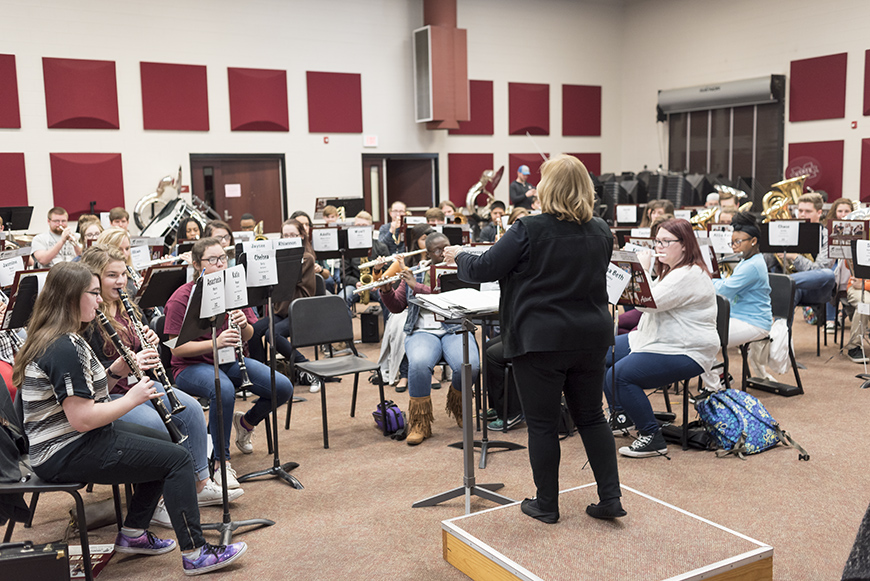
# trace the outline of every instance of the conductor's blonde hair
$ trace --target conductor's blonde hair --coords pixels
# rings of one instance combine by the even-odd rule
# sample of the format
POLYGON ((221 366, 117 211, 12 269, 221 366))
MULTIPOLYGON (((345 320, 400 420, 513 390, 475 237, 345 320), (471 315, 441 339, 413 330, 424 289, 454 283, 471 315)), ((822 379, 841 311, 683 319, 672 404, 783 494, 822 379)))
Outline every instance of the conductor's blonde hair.
POLYGON ((541 205, 542 212, 554 215, 557 219, 575 222, 581 224, 590 220, 593 216, 594 194, 594 187, 587 169, 581 161, 572 156, 563 154, 546 161, 540 168, 542 178, 536 189, 541 205))

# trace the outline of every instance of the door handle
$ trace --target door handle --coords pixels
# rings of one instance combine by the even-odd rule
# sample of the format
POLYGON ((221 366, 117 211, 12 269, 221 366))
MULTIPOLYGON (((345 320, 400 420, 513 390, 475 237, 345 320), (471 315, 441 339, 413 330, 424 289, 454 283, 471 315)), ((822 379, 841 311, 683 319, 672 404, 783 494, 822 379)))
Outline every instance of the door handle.
POLYGON ((224 212, 224 220, 225 222, 229 222, 232 218, 227 209, 224 209, 223 214, 224 212))

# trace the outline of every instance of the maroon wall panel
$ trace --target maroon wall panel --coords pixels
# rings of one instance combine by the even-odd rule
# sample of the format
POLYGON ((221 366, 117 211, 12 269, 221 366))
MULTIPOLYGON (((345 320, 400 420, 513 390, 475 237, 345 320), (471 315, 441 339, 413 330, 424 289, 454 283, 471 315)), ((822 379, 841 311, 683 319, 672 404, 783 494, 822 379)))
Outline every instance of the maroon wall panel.
POLYGON ((50 58, 44 57, 43 62, 47 123, 49 128, 62 128, 119 129, 119 120, 115 63, 111 61, 104 61, 50 58))
MULTIPOLYGON (((527 178, 528 182, 532 184, 537 185, 541 178, 540 173, 540 166, 545 162, 539 153, 530 153, 528 154, 510 154, 508 167, 506 167, 503 181, 509 184, 516 179, 517 171, 520 165, 527 165, 530 170, 530 174, 527 178)), ((546 152, 547 158, 550 155, 546 152)))
POLYGON ((785 173, 786 180, 804 174, 809 176, 804 184, 805 190, 808 186, 814 190, 823 190, 828 193, 827 200, 832 201, 842 196, 844 141, 839 141, 793 143, 788 145, 788 161, 785 173))
POLYGON ((562 85, 562 136, 601 136, 601 114, 602 92, 601 86, 574 85, 562 85))
POLYGON ((870 49, 865 52, 864 84, 863 114, 865 116, 870 115, 870 49))
POLYGON ((20 128, 20 116, 15 55, 0 54, 0 128, 20 128))
POLYGON ((361 74, 317 72, 307 71, 307 89, 309 133, 362 133, 361 74))
POLYGON ((824 119, 844 118, 845 114, 845 104, 847 53, 842 53, 820 57, 791 61, 789 118, 790 122, 824 119))
POLYGON ((143 127, 147 130, 172 130, 209 131, 209 123, 207 76, 206 66, 140 62, 141 85, 143 112, 143 127))
MULTIPOLYGON (((479 180, 484 171, 498 169, 493 167, 494 154, 484 153, 448 153, 449 199, 460 208, 465 207, 467 193, 479 180)), ((480 195, 478 204, 486 204, 486 196, 480 195)))
POLYGON ((228 68, 228 79, 231 131, 289 131, 288 103, 286 70, 249 69, 243 68, 228 68))
POLYGON ((459 121, 459 129, 452 129, 447 132, 451 135, 493 135, 493 81, 486 81, 470 80, 469 84, 471 117, 469 121, 459 121))
POLYGON ((509 135, 523 135, 527 132, 533 135, 549 135, 549 84, 509 83, 509 135))
POLYGON ((54 205, 65 208, 69 212, 71 221, 77 219, 81 214, 89 211, 91 201, 96 201, 95 212, 108 211, 115 206, 125 206, 122 172, 121 154, 87 153, 51 153, 50 158, 54 205))
POLYGON ((0 205, 5 206, 28 206, 28 201, 24 155, 23 153, 0 153, 0 187, 0 205))
POLYGON ((590 173, 597 175, 601 174, 601 153, 569 153, 568 155, 578 158, 585 166, 590 173))
POLYGON ((862 139, 861 156, 861 169, 859 198, 861 202, 870 202, 870 139, 862 139))

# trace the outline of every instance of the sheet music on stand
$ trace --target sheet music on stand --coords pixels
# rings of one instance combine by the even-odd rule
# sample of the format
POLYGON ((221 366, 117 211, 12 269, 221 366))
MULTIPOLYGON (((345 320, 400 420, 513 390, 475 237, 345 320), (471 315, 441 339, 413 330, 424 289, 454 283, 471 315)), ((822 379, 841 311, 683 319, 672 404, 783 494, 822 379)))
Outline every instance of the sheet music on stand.
POLYGON ((652 297, 650 283, 636 253, 621 251, 613 251, 607 273, 608 301, 612 304, 638 306, 655 310, 656 304, 652 297))
POLYGON ((470 288, 462 288, 438 294, 421 294, 416 296, 419 305, 447 319, 455 319, 475 315, 487 315, 497 313, 499 309, 500 291, 481 291, 470 288))

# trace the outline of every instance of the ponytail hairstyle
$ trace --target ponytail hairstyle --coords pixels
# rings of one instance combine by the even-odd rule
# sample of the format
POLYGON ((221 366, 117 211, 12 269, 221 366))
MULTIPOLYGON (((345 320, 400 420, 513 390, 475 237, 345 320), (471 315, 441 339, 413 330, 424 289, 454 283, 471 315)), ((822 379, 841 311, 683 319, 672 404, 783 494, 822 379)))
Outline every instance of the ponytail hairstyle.
POLYGON ((661 273, 660 280, 664 278, 671 270, 685 266, 697 265, 709 276, 713 278, 706 265, 691 224, 686 219, 681 219, 673 218, 660 224, 659 230, 665 229, 672 234, 682 243, 684 250, 684 255, 681 261, 673 267, 664 264, 657 259, 658 266, 657 270, 661 273))
MULTIPOLYGON (((103 294, 103 302, 100 306, 100 310, 104 313, 117 333, 128 346, 132 346, 134 342, 133 322, 119 299, 110 299, 106 297, 105 289, 102 289, 102 276, 107 267, 114 262, 120 262, 125 276, 126 272, 123 251, 113 246, 95 244, 89 248, 82 254, 81 263, 87 266, 100 277, 101 287, 103 294), (110 315, 110 301, 116 304, 117 318, 110 315), (118 322, 117 317, 120 317, 124 324, 118 322)), ((98 328, 103 340, 105 356, 112 357, 118 355, 107 331, 96 320, 91 323, 91 332, 98 328)), ((136 304, 131 302, 133 308, 137 309, 136 304)), ((137 311, 137 315, 141 317, 141 313, 137 311)))

